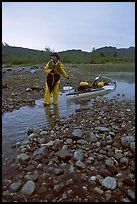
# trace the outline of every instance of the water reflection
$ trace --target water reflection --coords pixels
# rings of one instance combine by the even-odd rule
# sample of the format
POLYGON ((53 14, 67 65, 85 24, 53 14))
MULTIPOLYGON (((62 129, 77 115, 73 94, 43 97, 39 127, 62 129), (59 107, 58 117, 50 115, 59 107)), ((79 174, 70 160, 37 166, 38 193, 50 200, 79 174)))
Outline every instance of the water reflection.
POLYGON ((110 99, 113 98, 117 98, 119 100, 133 100, 135 97, 135 83, 130 83, 132 84, 125 82, 120 81, 118 82, 117 80, 117 84, 116 89, 108 94, 107 94, 103 96, 110 99))
POLYGON ((60 113, 59 108, 59 106, 57 105, 53 105, 52 107, 48 105, 44 107, 45 109, 45 111, 46 117, 49 122, 53 120, 54 119, 59 119, 60 118, 59 111, 60 113))

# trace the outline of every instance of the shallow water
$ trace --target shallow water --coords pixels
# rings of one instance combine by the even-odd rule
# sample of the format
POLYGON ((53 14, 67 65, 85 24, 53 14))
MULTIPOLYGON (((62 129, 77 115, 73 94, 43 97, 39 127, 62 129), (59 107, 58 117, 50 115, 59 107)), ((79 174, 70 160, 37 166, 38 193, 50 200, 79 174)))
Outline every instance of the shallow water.
MULTIPOLYGON (((64 97, 60 95, 59 98, 59 104, 55 107, 52 102, 52 97, 51 100, 51 105, 47 107, 43 107, 43 99, 39 100, 36 101, 36 105, 33 107, 28 106, 22 107, 18 110, 15 110, 11 112, 5 113, 2 116, 2 143, 3 153, 7 154, 12 152, 12 148, 9 148, 10 144, 13 144, 24 139, 25 138, 27 138, 27 128, 32 128, 37 129, 41 128, 46 129, 49 125, 50 121, 57 118, 61 118, 70 116, 71 114, 75 112, 75 110, 83 107, 84 108, 92 105, 92 97, 85 98, 76 100, 77 99, 68 101, 64 97)), ((113 91, 101 97, 105 97, 110 99, 113 98, 118 98, 118 100, 131 100, 135 98, 135 78, 134 73, 113 73, 107 74, 107 73, 103 75, 105 76, 112 79, 112 80, 116 81, 117 85, 116 90, 113 91)))
POLYGON ((73 103, 75 102, 70 103, 66 103, 68 102, 61 96, 59 96, 59 105, 53 105, 51 97, 51 105, 46 107, 44 107, 43 103, 43 99, 39 100, 36 100, 36 105, 33 107, 28 106, 22 107, 18 110, 14 110, 11 112, 5 113, 3 114, 2 123, 2 130, 4 135, 3 140, 3 142, 7 143, 10 139, 12 141, 14 137, 18 138, 21 135, 26 135, 26 132, 28 127, 36 129, 39 128, 44 128, 48 127, 49 122, 54 118, 56 118, 61 117, 59 118, 65 117, 72 114, 80 105, 73 103))

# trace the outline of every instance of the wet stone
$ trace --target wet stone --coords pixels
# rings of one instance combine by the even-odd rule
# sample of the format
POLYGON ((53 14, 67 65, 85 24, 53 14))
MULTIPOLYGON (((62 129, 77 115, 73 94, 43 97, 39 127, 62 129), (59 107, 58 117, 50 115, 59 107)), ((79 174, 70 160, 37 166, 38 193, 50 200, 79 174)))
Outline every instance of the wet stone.
POLYGON ((116 180, 113 178, 109 176, 107 176, 102 182, 102 186, 103 186, 107 189, 114 190, 116 187, 116 180))
POLYGON ((109 132, 111 130, 108 128, 99 126, 95 128, 96 131, 103 132, 109 132))
POLYGON ((33 181, 29 180, 29 182, 28 180, 26 184, 25 182, 25 184, 21 190, 21 193, 25 195, 30 195, 35 191, 36 185, 33 181))

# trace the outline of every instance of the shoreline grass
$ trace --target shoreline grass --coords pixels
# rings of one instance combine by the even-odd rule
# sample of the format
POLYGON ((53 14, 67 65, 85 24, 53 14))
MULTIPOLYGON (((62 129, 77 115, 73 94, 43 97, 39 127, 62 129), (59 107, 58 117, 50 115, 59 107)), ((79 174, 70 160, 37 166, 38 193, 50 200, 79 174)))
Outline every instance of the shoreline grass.
POLYGON ((131 63, 127 64, 128 63, 116 64, 109 63, 107 64, 64 64, 64 65, 68 71, 69 69, 70 71, 74 69, 78 71, 78 70, 83 72, 85 69, 85 71, 96 72, 135 72, 135 63, 131 63))

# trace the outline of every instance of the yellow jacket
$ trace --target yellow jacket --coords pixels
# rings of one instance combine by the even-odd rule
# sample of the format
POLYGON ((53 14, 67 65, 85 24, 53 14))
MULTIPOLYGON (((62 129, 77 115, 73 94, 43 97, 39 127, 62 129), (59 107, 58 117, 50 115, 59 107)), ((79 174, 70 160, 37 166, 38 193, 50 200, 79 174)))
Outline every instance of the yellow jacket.
MULTIPOLYGON (((63 64, 58 60, 56 64, 55 65, 52 61, 51 59, 46 65, 44 68, 44 70, 48 75, 50 73, 51 69, 50 63, 52 63, 52 65, 54 65, 55 66, 54 71, 59 74, 61 74, 66 78, 68 78, 69 77, 67 73, 65 72, 63 64), (58 68, 59 66, 59 70, 58 68)), ((58 84, 60 81, 59 79, 58 84)))

